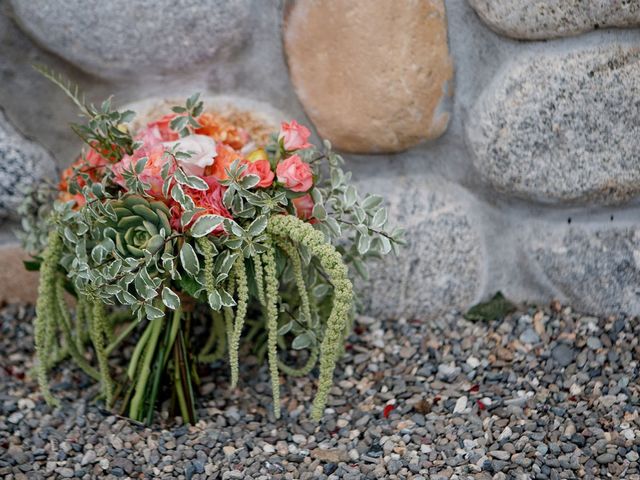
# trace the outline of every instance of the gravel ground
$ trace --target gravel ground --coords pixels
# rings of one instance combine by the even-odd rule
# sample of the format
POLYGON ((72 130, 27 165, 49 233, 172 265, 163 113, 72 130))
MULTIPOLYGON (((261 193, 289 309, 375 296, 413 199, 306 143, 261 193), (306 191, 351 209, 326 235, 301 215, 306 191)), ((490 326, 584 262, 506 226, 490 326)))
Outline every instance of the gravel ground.
POLYGON ((613 478, 640 479, 640 388, 638 382, 639 320, 584 316, 555 303, 543 309, 532 307, 496 322, 472 323, 453 313, 432 322, 382 321, 360 317, 337 373, 337 380, 324 421, 317 425, 307 419, 314 382, 304 379, 287 381, 283 386, 283 418, 275 422, 270 413, 270 393, 266 368, 258 368, 250 357, 245 358, 240 389, 229 390, 226 369, 213 369, 203 381, 199 424, 188 427, 167 419, 149 429, 100 409, 91 401, 97 390, 84 375, 64 364, 53 377, 56 394, 64 399, 63 408, 53 411, 44 404, 30 376, 32 339, 31 308, 7 306, 0 314, 0 478, 87 478, 336 479, 442 479, 613 478))

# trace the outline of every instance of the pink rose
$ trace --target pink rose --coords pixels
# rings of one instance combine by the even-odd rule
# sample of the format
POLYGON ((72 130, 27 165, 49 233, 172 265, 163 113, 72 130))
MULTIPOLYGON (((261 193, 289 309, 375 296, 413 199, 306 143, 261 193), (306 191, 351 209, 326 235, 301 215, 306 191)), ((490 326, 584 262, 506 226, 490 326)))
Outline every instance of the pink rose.
POLYGON ((170 113, 165 115, 158 120, 147 125, 147 129, 152 130, 156 132, 161 141, 174 141, 179 138, 179 134, 170 129, 170 122, 176 117, 176 113, 170 113))
POLYGON ((310 194, 305 195, 300 197, 295 198, 292 200, 296 215, 299 219, 306 221, 312 219, 312 215, 314 204, 314 202, 310 194))
POLYGON ((282 123, 278 139, 283 141, 284 148, 288 151, 303 149, 311 147, 311 144, 307 143, 310 133, 309 129, 293 120, 289 125, 285 122, 282 123))
POLYGON ((274 180, 275 176, 271 168, 270 164, 268 160, 258 160, 247 163, 247 167, 246 174, 257 175, 260 179, 260 180, 256 187, 261 188, 267 188, 271 186, 274 180))
MULTIPOLYGON (((132 155, 125 155, 120 162, 113 165, 112 170, 114 174, 114 179, 117 184, 126 189, 126 183, 124 179, 124 172, 134 170, 137 161, 144 157, 148 159, 142 172, 138 177, 143 182, 150 186, 146 191, 148 194, 158 199, 163 199, 162 188, 164 181, 161 174, 163 167, 168 160, 164 154, 165 150, 161 142, 150 146, 144 145, 136 150, 132 155)), ((175 164, 172 163, 169 172, 175 171, 175 164)))
POLYGON ((313 185, 313 174, 310 165, 302 161, 298 155, 292 155, 292 156, 282 161, 277 165, 276 170, 278 181, 283 184, 286 188, 295 192, 304 192, 309 190, 313 185))

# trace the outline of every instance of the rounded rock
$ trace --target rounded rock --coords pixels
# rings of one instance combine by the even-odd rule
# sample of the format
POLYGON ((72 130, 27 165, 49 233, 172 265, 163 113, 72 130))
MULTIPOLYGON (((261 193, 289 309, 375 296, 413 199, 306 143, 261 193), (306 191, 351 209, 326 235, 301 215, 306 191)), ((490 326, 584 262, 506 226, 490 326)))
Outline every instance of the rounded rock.
POLYGON ((375 176, 359 182, 363 192, 381 194, 388 203, 390 224, 402 226, 405 230, 406 246, 400 248, 399 255, 388 254, 380 261, 370 261, 369 280, 357 283, 364 309, 368 314, 385 318, 395 318, 402 317, 426 319, 452 309, 466 309, 478 299, 485 276, 483 240, 478 227, 472 220, 471 209, 472 200, 466 191, 444 181, 399 176, 391 179, 387 176, 375 176))
POLYGON ((490 28, 500 34, 519 39, 546 39, 576 35, 598 28, 617 27, 632 27, 640 25, 640 4, 634 1, 616 2, 597 0, 538 0, 534 2, 530 0, 469 0, 469 2, 479 16, 490 28))
POLYGON ((640 49, 627 45, 616 44, 597 48, 565 53, 547 53, 532 55, 507 65, 482 94, 469 115, 467 138, 473 154, 473 163, 485 181, 501 192, 536 201, 561 204, 584 203, 614 204, 623 202, 640 193, 640 165, 637 161, 640 152, 637 102, 633 94, 640 86, 640 77, 637 73, 640 49))
MULTIPOLYGON (((542 225, 536 225, 529 230, 530 243, 528 247, 530 258, 543 275, 569 302, 575 309, 601 314, 619 314, 636 315, 640 314, 640 300, 637 294, 637 286, 640 282, 640 259, 638 252, 640 245, 640 229, 633 226, 608 227, 603 225, 599 227, 573 225, 558 229, 542 225)), ((599 346, 594 344, 590 348, 599 346)))
POLYGON ((45 180, 56 178, 55 171, 55 163, 52 156, 41 146, 23 137, 9 122, 0 109, 0 219, 8 218, 19 219, 17 210, 28 192, 45 180))
POLYGON ((350 152, 395 152, 404 150, 422 141, 437 138, 446 130, 449 117, 445 107, 449 83, 454 73, 448 49, 446 15, 443 0, 420 0, 412 2, 389 2, 385 0, 300 0, 294 3, 285 18, 284 43, 293 84, 300 100, 321 136, 330 140, 337 149, 350 152))
POLYGON ((250 1, 245 0, 202 2, 195 0, 161 0, 153 2, 146 0, 115 0, 109 1, 89 0, 71 0, 63 2, 50 2, 46 0, 11 0, 16 17, 24 30, 46 48, 91 73, 112 78, 126 77, 141 74, 164 74, 192 68, 197 65, 228 57, 244 43, 251 29, 249 23, 250 1))

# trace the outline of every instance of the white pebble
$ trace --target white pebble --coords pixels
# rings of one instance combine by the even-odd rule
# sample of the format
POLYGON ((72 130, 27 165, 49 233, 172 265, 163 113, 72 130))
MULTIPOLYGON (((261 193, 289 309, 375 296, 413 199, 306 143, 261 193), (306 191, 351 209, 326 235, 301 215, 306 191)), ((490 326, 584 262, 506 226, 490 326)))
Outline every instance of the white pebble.
POLYGON ((300 445, 303 444, 305 444, 307 440, 305 436, 300 434, 294 434, 292 438, 293 442, 300 445))
POLYGON ((466 396, 462 396, 457 400, 454 408, 453 413, 461 413, 466 409, 468 400, 466 396))
POLYGON ((275 448, 273 445, 269 444, 265 444, 263 447, 263 451, 266 453, 275 453, 275 448))
POLYGON ((31 410, 35 408, 35 404, 31 399, 27 398, 22 398, 18 400, 17 404, 19 409, 22 410, 31 410))
POLYGON ((470 367, 474 369, 480 366, 480 360, 475 357, 472 356, 468 358, 466 362, 470 367))

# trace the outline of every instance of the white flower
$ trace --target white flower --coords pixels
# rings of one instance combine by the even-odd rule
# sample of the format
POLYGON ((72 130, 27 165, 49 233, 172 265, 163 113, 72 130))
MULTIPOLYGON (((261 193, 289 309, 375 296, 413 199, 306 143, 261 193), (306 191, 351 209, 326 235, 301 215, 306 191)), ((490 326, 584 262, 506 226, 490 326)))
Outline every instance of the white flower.
POLYGON ((190 175, 202 176, 204 172, 205 167, 212 165, 216 156, 216 143, 210 136, 194 134, 179 139, 179 140, 168 142, 164 142, 163 145, 166 149, 175 149, 175 151, 191 154, 189 158, 180 158, 178 161, 180 165, 190 175))

